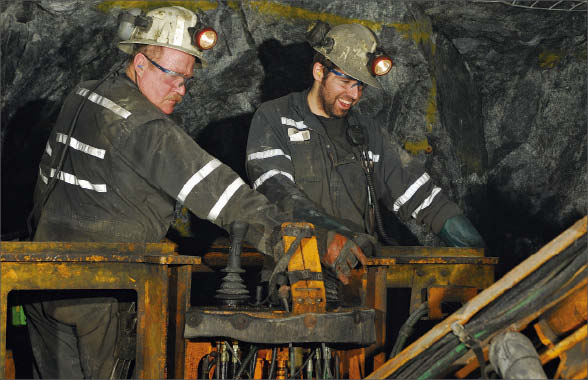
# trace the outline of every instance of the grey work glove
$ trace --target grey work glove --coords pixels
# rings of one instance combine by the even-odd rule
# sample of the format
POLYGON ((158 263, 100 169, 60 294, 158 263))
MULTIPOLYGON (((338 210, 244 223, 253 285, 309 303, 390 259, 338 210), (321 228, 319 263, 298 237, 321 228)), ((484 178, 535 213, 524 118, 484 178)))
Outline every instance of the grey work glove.
POLYGON ((448 219, 444 224, 439 234, 439 235, 449 246, 458 247, 472 247, 485 248, 485 243, 482 237, 469 220, 468 218, 463 215, 457 215, 448 219))

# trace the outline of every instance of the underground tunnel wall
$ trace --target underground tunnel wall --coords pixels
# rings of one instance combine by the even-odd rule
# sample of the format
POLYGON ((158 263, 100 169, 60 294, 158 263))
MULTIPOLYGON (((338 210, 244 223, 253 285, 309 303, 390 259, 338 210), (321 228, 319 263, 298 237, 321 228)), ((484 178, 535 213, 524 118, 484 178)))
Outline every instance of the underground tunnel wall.
MULTIPOLYGON (((116 48, 117 15, 131 4, 146 10, 165 5, 178 5, 203 12, 211 26, 219 32, 220 43, 207 54, 208 67, 195 72, 197 81, 172 116, 200 145, 244 176, 245 143, 253 112, 264 101, 309 87, 312 50, 303 40, 309 24, 318 19, 334 24, 359 22, 371 28, 395 64, 390 74, 380 80, 384 91, 367 88, 358 107, 362 113, 371 115, 389 130, 397 144, 427 167, 429 173, 474 222, 489 245, 487 255, 501 257, 498 275, 521 261, 586 213, 586 13, 515 8, 504 4, 467 1, 360 1, 347 0, 253 1, 172 1, 144 2, 57 0, 0 2, 1 74, 2 234, 25 230, 41 153, 65 96, 79 81, 101 78, 127 56, 116 48)), ((439 239, 419 225, 399 223, 391 213, 385 213, 388 230, 403 244, 442 245, 439 239)), ((192 227, 195 236, 207 230, 221 233, 207 222, 195 220, 192 227)))

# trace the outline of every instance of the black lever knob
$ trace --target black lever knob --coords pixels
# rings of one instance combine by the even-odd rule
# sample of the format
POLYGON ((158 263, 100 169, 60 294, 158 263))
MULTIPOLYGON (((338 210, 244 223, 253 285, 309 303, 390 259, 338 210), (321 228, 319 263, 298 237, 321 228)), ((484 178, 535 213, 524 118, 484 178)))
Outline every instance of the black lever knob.
POLYGON ((233 222, 230 227, 230 235, 231 243, 227 265, 222 271, 228 273, 223 279, 220 288, 217 290, 215 298, 219 299, 225 306, 237 306, 246 302, 249 298, 249 292, 240 275, 246 271, 241 268, 241 256, 242 244, 249 226, 246 222, 233 222))

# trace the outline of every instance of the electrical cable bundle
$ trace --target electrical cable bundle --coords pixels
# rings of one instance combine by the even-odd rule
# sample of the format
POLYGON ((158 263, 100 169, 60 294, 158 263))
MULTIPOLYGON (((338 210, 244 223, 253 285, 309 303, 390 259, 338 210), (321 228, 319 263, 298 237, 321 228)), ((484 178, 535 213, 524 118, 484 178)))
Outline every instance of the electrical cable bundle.
MULTIPOLYGON (((563 296, 586 278, 586 233, 559 254, 548 261, 488 305, 474 316, 464 327, 465 335, 478 342, 482 341, 496 332, 529 315, 563 296)), ((393 373, 389 378, 408 378, 419 379, 442 378, 450 368, 451 364, 470 350, 455 334, 449 333, 393 373)))

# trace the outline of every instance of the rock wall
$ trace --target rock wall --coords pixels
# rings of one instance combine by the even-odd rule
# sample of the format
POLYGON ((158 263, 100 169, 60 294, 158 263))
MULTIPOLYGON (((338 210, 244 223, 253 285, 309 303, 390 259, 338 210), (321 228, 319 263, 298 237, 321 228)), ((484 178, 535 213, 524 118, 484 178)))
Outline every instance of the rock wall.
MULTIPOLYGON (((263 102, 309 86, 313 51, 303 40, 308 25, 318 18, 333 24, 359 22, 373 29, 396 65, 381 81, 385 91, 366 90, 358 108, 386 125, 402 148, 426 165, 429 171, 479 228, 489 245, 489 255, 501 256, 504 269, 516 264, 586 213, 586 13, 522 9, 503 4, 468 1, 301 0, 291 1, 248 0, 240 1, 125 1, 40 0, 0 2, 1 74, 2 234, 24 229, 41 152, 64 97, 79 81, 102 77, 126 57, 116 47, 116 17, 122 8, 137 6, 148 9, 172 3, 203 12, 222 40, 207 56, 209 65, 196 73, 197 82, 173 116, 206 149, 244 175, 245 145, 249 123, 255 109, 263 102)), ((440 244, 437 238, 415 224, 402 225, 389 213, 385 214, 391 230, 403 244, 440 244)))

